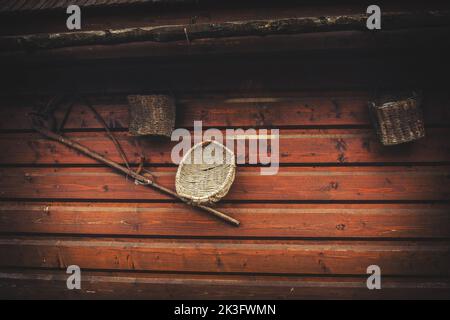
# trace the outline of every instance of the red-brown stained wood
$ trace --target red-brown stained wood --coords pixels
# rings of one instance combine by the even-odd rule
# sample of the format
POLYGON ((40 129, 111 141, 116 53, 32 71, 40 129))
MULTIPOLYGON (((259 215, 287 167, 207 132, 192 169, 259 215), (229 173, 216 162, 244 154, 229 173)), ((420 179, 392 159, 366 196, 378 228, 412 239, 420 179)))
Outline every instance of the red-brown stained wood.
MULTIPOLYGON (((341 126, 350 125, 370 125, 367 103, 371 98, 371 93, 363 91, 315 91, 301 92, 269 93, 256 95, 231 93, 226 95, 214 94, 205 94, 201 96, 183 96, 177 97, 177 127, 189 128, 193 127, 193 122, 201 120, 204 127, 269 127, 337 125, 341 126)), ((0 128, 6 130, 31 130, 29 114, 38 110, 33 106, 38 101, 45 101, 40 98, 31 98, 16 97, 7 99, 2 97, 0 104, 0 128)), ((128 128, 128 107, 125 96, 96 96, 91 98, 95 107, 111 128, 124 129, 128 128)), ((424 103, 424 116, 427 125, 450 125, 450 99, 447 93, 441 92, 429 92, 424 103)), ((86 106, 76 104, 64 128, 73 130, 84 129, 103 128, 86 106)), ((55 113, 58 123, 63 119, 67 105, 63 107, 55 113)))
MULTIPOLYGON (((387 148, 382 145, 373 130, 347 129, 337 130, 280 130, 279 141, 279 163, 355 163, 392 162, 396 163, 441 162, 450 162, 450 142, 447 138, 450 134, 450 129, 429 129, 425 138, 413 143, 401 145, 394 148, 387 148)), ((24 133, 16 134, 0 134, 0 143, 2 150, 0 157, 0 164, 96 164, 96 161, 54 141, 49 140, 37 133, 24 133)), ((155 140, 143 137, 139 138, 133 137, 126 133, 115 133, 130 162, 139 164, 142 155, 149 164, 174 164, 171 158, 172 149, 178 142, 155 140)), ((117 162, 124 162, 114 145, 105 133, 91 132, 93 133, 73 133, 65 134, 68 138, 87 146, 117 162)), ((249 140, 258 143, 258 135, 246 139, 246 155, 238 155, 237 160, 249 163, 248 158, 258 158, 258 149, 250 155, 249 150, 249 140)), ((255 131, 263 136, 271 131, 264 132, 255 131)), ((187 136, 193 146, 193 138, 187 136)), ((229 142, 233 143, 233 135, 229 142)), ((261 152, 268 152, 267 148, 261 152)))
POLYGON ((450 295, 450 284, 448 278, 398 278, 392 277, 384 278, 382 282, 382 290, 368 290, 366 284, 366 277, 312 277, 212 275, 155 274, 149 273, 92 272, 84 271, 81 290, 68 290, 66 285, 67 275, 64 270, 48 271, 19 271, 18 270, 0 270, 0 297, 6 299, 141 299, 221 299, 241 299, 245 300, 256 299, 448 299, 450 295))
POLYGON ((224 227, 222 223, 181 204, 97 203, 25 203, 5 202, 0 205, 0 233, 40 233, 109 235, 170 236, 197 236, 232 237, 259 237, 276 238, 294 237, 391 238, 447 238, 450 234, 450 209, 448 205, 430 205, 416 204, 412 205, 394 204, 345 205, 333 204, 328 205, 302 204, 222 204, 217 208, 231 214, 241 221, 241 226, 237 228, 224 227))
MULTIPOLYGON (((447 165, 440 167, 388 167, 322 168, 304 167, 296 168, 280 167, 277 175, 261 175, 260 168, 238 168, 235 182, 225 200, 344 200, 354 201, 369 200, 450 200, 450 169, 447 165)), ((106 199, 139 200, 165 200, 171 198, 150 188, 135 184, 131 179, 116 173, 107 168, 25 168, 0 168, 0 198, 67 199, 106 199)), ((174 188, 175 168, 156 168, 152 172, 158 183, 166 187, 174 188)))
MULTIPOLYGON (((230 39, 175 42, 164 46, 146 43, 106 47, 94 46, 49 51, 38 55, 28 54, 3 59, 1 93, 0 114, 0 268, 0 298, 103 298, 190 299, 401 298, 450 298, 450 209, 450 188, 449 145, 450 103, 444 78, 448 73, 445 53, 431 49, 442 48, 448 28, 420 28, 374 34, 354 31, 311 35, 230 39), (235 186, 218 208, 242 221, 241 228, 231 228, 194 209, 178 203, 164 203, 168 198, 101 167, 69 167, 75 164, 90 165, 94 162, 24 130, 31 130, 27 117, 39 99, 35 96, 25 97, 13 93, 53 94, 75 89, 88 93, 96 108, 118 134, 132 161, 144 154, 152 164, 169 164, 170 144, 127 139, 128 114, 127 93, 175 92, 177 100, 177 127, 191 128, 194 120, 202 120, 205 127, 282 127, 281 162, 292 166, 281 168, 278 176, 261 176, 258 168, 239 168, 235 186), (425 90, 424 104, 427 138, 408 145, 385 149, 377 143, 368 117, 367 102, 380 85, 387 88, 410 87, 425 90), (79 264, 83 270, 82 290, 68 291, 66 285, 68 264, 79 264), (372 264, 381 266, 383 290, 366 290, 366 267, 372 264), (66 59, 62 64, 22 65, 35 59, 66 59), (240 53, 240 57, 213 60, 213 54, 240 53), (331 57, 308 56, 312 51, 331 50, 331 57), (290 52, 290 56, 257 56, 261 52, 290 52), (322 204, 270 203, 285 200, 291 202, 320 200, 322 204), (171 56, 164 61, 150 59, 164 55, 171 56), (121 63, 100 61, 121 57, 121 63), (126 61, 126 56, 151 58, 126 61), (394 205, 388 201, 420 202, 394 205), (91 64, 76 59, 100 59, 91 64), (360 55, 360 49, 371 52, 370 56, 360 55), (358 201, 384 202, 358 205, 358 201), (354 164, 354 167, 339 167, 340 163, 354 164), (318 163, 336 165, 313 168, 318 163), (358 167, 362 163, 373 163, 372 167, 358 167), (345 204, 327 203, 343 200, 345 204), (422 203, 437 201, 445 204, 422 203)), ((309 16, 361 13, 357 6, 283 5, 271 10, 238 4, 242 11, 231 7, 197 9, 175 12, 156 11, 137 13, 133 16, 99 12, 85 17, 83 30, 151 25, 203 23, 309 16)), ((120 162, 110 141, 100 132, 79 132, 102 127, 85 107, 76 104, 66 127, 73 132, 68 135, 120 162)), ((0 28, 1 34, 56 30, 56 14, 46 21, 34 16, 12 28, 0 28)), ((160 184, 173 188, 175 168, 156 168, 155 176, 160 184)), ((64 113, 62 109, 56 115, 60 121, 64 113)))
POLYGON ((371 242, 357 241, 272 241, 190 240, 126 239, 94 238, 16 238, 0 238, 0 251, 3 257, 0 261, 0 267, 30 267, 66 269, 70 265, 77 265, 84 269, 204 272, 251 273, 300 274, 329 274, 366 275, 367 267, 371 265, 379 265, 384 275, 413 275, 417 276, 450 275, 450 244, 446 242, 402 242, 396 243, 375 241, 371 242))

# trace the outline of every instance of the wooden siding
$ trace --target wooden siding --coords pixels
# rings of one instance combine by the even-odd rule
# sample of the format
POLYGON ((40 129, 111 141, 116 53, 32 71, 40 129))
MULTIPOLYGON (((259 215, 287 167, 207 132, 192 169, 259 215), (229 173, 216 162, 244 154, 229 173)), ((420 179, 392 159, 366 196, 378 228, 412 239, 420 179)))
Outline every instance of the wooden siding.
MULTIPOLYGON (((382 50, 368 53, 359 49, 372 48, 366 35, 330 34, 280 36, 274 38, 228 39, 219 43, 214 41, 183 43, 182 49, 176 44, 161 47, 146 43, 141 46, 88 47, 82 52, 78 48, 37 53, 25 53, 0 63, 5 71, 0 80, 0 298, 38 298, 237 299, 363 298, 368 299, 407 298, 450 298, 450 97, 446 77, 450 69, 446 53, 423 46, 430 30, 419 32, 418 41, 395 42, 400 38, 414 39, 417 31, 405 29, 392 38, 390 34, 379 32, 381 48, 396 48, 388 54, 382 50), (170 153, 173 143, 129 136, 126 95, 131 93, 172 92, 177 98, 177 126, 193 130, 193 120, 202 120, 204 128, 280 129, 280 169, 276 176, 261 176, 259 165, 240 165, 231 191, 217 207, 243 222, 240 228, 231 227, 153 190, 146 188, 79 154, 43 138, 32 130, 28 116, 55 94, 74 91, 85 93, 116 134, 135 167, 142 155, 159 184, 173 188, 176 166, 171 162, 170 153), (424 89, 424 113, 427 135, 423 140, 395 147, 381 146, 371 126, 366 104, 380 88, 398 90, 411 87, 424 89), (82 291, 66 290, 66 266, 78 264, 83 271, 82 291), (373 264, 380 265, 382 273, 382 290, 368 290, 366 268, 373 264), (283 44, 274 56, 271 48, 275 44, 283 44), (361 42, 349 45, 355 35, 361 42), (62 59, 56 63, 50 59, 55 55, 62 59), (150 47, 161 51, 148 53, 150 47)), ((85 106, 76 104, 66 125, 64 134, 117 161, 121 159, 94 117, 85 106)), ((268 17, 258 9, 245 8, 236 18, 268 17)), ((212 21, 230 20, 230 11, 212 9, 212 21)), ((436 43, 450 33, 446 27, 431 30, 436 43)), ((165 13, 171 22, 185 21, 184 13, 165 13)), ((286 8, 276 7, 272 16, 286 17, 286 8)), ((324 6, 324 14, 347 10, 324 6)), ((304 15, 322 12, 313 5, 304 15)), ((58 110, 55 119, 62 120, 65 110, 58 110)))
MULTIPOLYGON (((332 298, 334 291, 341 298, 447 297, 450 287, 447 279, 450 260, 448 237, 450 230, 449 148, 447 140, 449 117, 446 93, 438 91, 429 100, 424 113, 428 127, 427 138, 414 144, 390 148, 382 148, 370 126, 365 104, 369 95, 367 91, 321 91, 310 95, 297 93, 269 95, 190 95, 180 98, 178 126, 190 128, 193 120, 202 118, 205 127, 260 128, 281 127, 280 152, 282 165, 277 176, 259 176, 259 167, 240 166, 234 187, 219 208, 242 221, 241 228, 229 227, 150 189, 135 185, 123 177, 66 148, 39 137, 23 119, 33 110, 33 98, 3 99, 1 143, 5 151, 0 156, 0 197, 4 200, 0 209, 0 251, 9 258, 1 260, 0 293, 6 297, 30 297, 41 291, 45 297, 54 297, 61 291, 64 268, 71 264, 77 264, 89 271, 89 286, 78 293, 63 293, 66 298, 131 298, 269 298, 332 298), (387 279, 385 294, 364 291, 365 269, 370 264, 380 264, 387 279), (188 272, 192 275, 159 275, 154 272, 188 272), (115 269, 118 274, 100 272, 115 269), (23 268, 37 271, 19 271, 23 268)), ((115 130, 132 162, 144 155, 158 182, 172 188, 175 170, 169 158, 170 144, 131 138, 127 134, 127 108, 123 95, 93 96, 94 104, 115 130)), ((119 157, 93 117, 82 105, 76 105, 67 127, 67 135, 119 161, 119 157)))

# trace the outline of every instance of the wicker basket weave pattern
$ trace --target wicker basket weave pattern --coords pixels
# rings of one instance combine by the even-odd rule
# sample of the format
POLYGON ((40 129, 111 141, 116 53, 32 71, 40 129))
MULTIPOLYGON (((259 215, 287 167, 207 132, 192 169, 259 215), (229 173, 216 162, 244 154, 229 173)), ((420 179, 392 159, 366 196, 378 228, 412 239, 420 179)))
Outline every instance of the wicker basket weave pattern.
POLYGON ((127 97, 130 107, 130 115, 129 132, 133 135, 137 136, 148 135, 170 137, 175 126, 175 117, 176 111, 174 99, 172 97, 164 95, 131 95, 127 97))
POLYGON ((225 197, 234 181, 236 168, 234 153, 220 143, 213 141, 205 141, 196 145, 188 151, 181 161, 176 176, 176 192, 182 197, 196 204, 213 204, 225 197), (222 162, 216 163, 207 157, 216 151, 222 152, 222 162), (201 163, 199 163, 195 155, 197 151, 201 151, 201 163))
POLYGON ((383 145, 395 145, 412 141, 419 139, 425 136, 425 130, 422 111, 419 100, 415 97, 402 100, 387 102, 377 106, 374 102, 370 102, 369 106, 373 122, 378 135, 383 145))

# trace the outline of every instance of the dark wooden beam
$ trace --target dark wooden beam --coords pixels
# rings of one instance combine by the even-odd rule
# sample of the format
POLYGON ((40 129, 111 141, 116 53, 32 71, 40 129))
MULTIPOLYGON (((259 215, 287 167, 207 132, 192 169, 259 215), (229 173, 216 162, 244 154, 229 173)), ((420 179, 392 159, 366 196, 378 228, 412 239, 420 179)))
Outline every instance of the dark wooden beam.
MULTIPOLYGON (((251 20, 216 23, 207 23, 161 26, 141 27, 111 30, 87 31, 60 33, 36 34, 16 36, 8 36, 0 37, 0 50, 34 50, 100 44, 108 45, 122 43, 147 41, 160 42, 170 42, 183 40, 190 41, 198 39, 253 36, 261 36, 295 34, 314 32, 353 30, 365 30, 367 16, 363 14, 351 15, 273 19, 265 20, 251 20)), ((449 25, 450 11, 426 11, 422 12, 399 12, 383 13, 382 25, 384 30, 429 26, 449 25)))
POLYGON ((365 277, 346 276, 332 277, 279 276, 205 275, 170 273, 161 274, 157 273, 103 272, 83 271, 83 282, 80 290, 67 290, 66 282, 68 276, 64 270, 27 270, 8 269, 0 271, 0 297, 4 299, 198 299, 202 300, 211 299, 338 299, 450 299, 450 282, 448 278, 387 277, 383 279, 382 290, 368 290, 365 277))
POLYGON ((308 56, 323 52, 328 54, 353 52, 358 54, 367 52, 385 54, 388 49, 390 53, 408 50, 416 54, 429 52, 431 50, 445 50, 447 45, 446 39, 450 38, 450 27, 428 27, 391 30, 381 32, 347 31, 309 33, 290 35, 276 35, 263 37, 257 36, 208 39, 199 39, 189 42, 181 40, 168 43, 163 43, 151 41, 134 42, 111 45, 84 45, 33 51, 6 51, 0 52, 0 59, 8 62, 8 66, 14 63, 22 65, 25 63, 38 64, 49 61, 58 62, 93 60, 149 58, 153 59, 204 56, 231 55, 263 55, 285 53, 296 55, 308 56))

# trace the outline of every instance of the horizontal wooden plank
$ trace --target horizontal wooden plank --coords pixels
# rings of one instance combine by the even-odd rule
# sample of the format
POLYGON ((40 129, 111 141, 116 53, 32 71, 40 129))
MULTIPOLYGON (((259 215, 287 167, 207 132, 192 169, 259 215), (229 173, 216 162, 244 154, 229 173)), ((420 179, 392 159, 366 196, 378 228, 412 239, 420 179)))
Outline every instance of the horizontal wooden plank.
POLYGON ((450 274, 450 244, 446 242, 403 242, 399 243, 375 241, 371 242, 303 241, 273 241, 199 240, 120 239, 100 238, 24 238, 0 238, 0 252, 5 259, 0 260, 0 267, 32 267, 65 269, 70 265, 77 265, 83 269, 169 271, 200 272, 253 273, 296 274, 329 274, 366 275, 367 266, 379 265, 384 275, 406 275, 441 276, 450 274))
POLYGON ((281 238, 291 237, 372 238, 447 238, 450 234, 450 209, 448 205, 360 204, 362 205, 340 204, 319 205, 311 204, 223 204, 218 207, 241 221, 241 226, 237 228, 224 227, 222 223, 181 204, 109 203, 30 203, 2 202, 0 206, 0 233, 40 233, 145 236, 165 236, 254 237, 281 238))
MULTIPOLYGON (((291 126, 370 125, 367 104, 373 94, 365 91, 305 91, 279 93, 271 92, 258 95, 229 93, 229 95, 211 94, 205 94, 200 97, 181 95, 177 98, 177 127, 192 128, 194 120, 201 120, 204 127, 264 127, 291 126)), ((35 105, 39 100, 44 104, 43 98, 34 97, 15 97, 0 99, 0 129, 5 130, 31 130, 31 124, 29 118, 30 113, 38 111, 35 105)), ((125 96, 95 96, 89 97, 96 109, 112 129, 127 129, 129 120, 128 115, 128 106, 125 96)), ((437 91, 426 94, 424 104, 424 116, 427 125, 450 125, 450 96, 446 93, 437 91)), ((72 130, 102 128, 101 124, 96 120, 94 115, 83 104, 75 104, 65 127, 72 130)), ((64 116, 65 106, 55 113, 56 120, 60 123, 64 116)))
MULTIPOLYGON (((279 141, 279 162, 288 164, 299 163, 390 163, 446 162, 450 161, 450 142, 448 137, 450 133, 450 129, 429 129, 425 138, 413 143, 392 147, 383 147, 373 130, 346 129, 332 130, 280 130, 279 141)), ((0 157, 0 164, 30 165, 35 164, 94 164, 98 162, 57 142, 49 140, 37 133, 0 134, 0 143, 2 150, 0 157)), ((116 135, 128 159, 132 163, 139 164, 142 155, 148 164, 174 164, 171 155, 172 150, 179 142, 174 142, 133 137, 126 133, 117 133, 116 135)), ((106 133, 92 132, 90 133, 70 133, 66 136, 99 152, 117 162, 124 162, 106 133)), ((245 154, 237 154, 237 160, 248 164, 250 159, 258 159, 258 149, 249 151, 249 141, 251 140, 258 144, 259 135, 249 135, 245 138, 237 138, 246 144, 245 154)), ((226 138, 221 142, 234 144, 236 149, 236 135, 231 134, 227 135, 222 131, 226 138)), ((269 131, 253 131, 264 137, 269 131)), ((185 136, 194 145, 193 136, 185 136)), ((267 151, 267 147, 260 152, 264 155, 267 151)))
POLYGON ((243 300, 260 299, 437 299, 448 299, 450 295, 450 283, 448 279, 398 278, 382 278, 382 290, 367 290, 366 277, 291 277, 269 276, 201 275, 126 273, 82 272, 82 279, 81 290, 68 290, 66 285, 67 275, 64 271, 34 271, 0 270, 0 298, 5 299, 163 299, 201 299, 239 299, 243 300))
MULTIPOLYGON (((354 201, 369 200, 450 200, 450 169, 447 165, 440 167, 361 167, 325 168, 303 167, 299 168, 281 167, 276 175, 261 175, 261 168, 254 167, 246 168, 239 167, 235 182, 225 200, 308 200, 350 200, 354 201)), ((171 198, 149 188, 135 184, 132 180, 118 174, 107 168, 34 168, 23 167, 19 168, 0 168, 0 198, 67 199, 98 199, 163 200, 171 198)), ((174 189, 175 168, 156 168, 152 172, 158 184, 174 189)))

